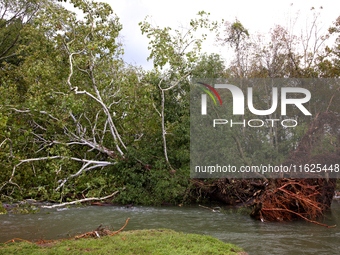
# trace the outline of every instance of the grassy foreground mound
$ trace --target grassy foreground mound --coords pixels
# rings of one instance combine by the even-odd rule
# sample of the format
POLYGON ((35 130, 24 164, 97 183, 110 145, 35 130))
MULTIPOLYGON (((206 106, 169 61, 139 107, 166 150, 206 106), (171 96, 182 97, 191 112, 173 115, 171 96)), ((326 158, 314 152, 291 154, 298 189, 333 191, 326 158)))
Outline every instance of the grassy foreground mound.
POLYGON ((84 254, 147 254, 235 254, 245 254, 242 249, 234 245, 225 243, 215 238, 208 236, 193 234, 185 234, 180 232, 176 232, 171 230, 162 229, 160 230, 144 230, 124 231, 111 237, 107 236, 100 238, 86 238, 75 240, 70 240, 50 243, 42 245, 38 245, 24 242, 18 243, 10 243, 6 245, 0 244, 0 254, 84 254))

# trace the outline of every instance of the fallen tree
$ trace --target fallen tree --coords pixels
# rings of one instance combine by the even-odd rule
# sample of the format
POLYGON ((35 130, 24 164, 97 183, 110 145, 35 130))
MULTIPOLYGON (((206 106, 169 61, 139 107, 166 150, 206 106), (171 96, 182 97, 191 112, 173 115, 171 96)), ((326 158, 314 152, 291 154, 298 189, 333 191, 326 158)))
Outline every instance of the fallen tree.
POLYGON ((288 221, 298 219, 303 219, 317 224, 324 225, 315 221, 318 217, 323 216, 324 212, 330 208, 336 186, 336 182, 339 173, 340 153, 340 121, 338 116, 332 112, 322 112, 317 115, 295 150, 291 152, 287 158, 281 165, 286 166, 306 166, 319 165, 320 167, 315 170, 309 169, 302 169, 305 171, 298 171, 288 174, 287 172, 282 178, 265 180, 263 179, 242 179, 222 178, 211 182, 197 179, 192 180, 195 191, 199 193, 198 198, 203 194, 212 199, 231 205, 239 207, 243 206, 247 207, 252 206, 251 216, 263 221, 288 221), (327 133, 332 150, 326 149, 324 141, 327 133))

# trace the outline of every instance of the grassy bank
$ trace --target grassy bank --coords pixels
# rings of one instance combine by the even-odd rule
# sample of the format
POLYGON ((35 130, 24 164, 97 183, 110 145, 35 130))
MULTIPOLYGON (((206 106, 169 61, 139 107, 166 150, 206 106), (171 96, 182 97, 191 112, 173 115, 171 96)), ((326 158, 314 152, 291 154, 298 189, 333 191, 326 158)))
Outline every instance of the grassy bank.
POLYGON ((55 242, 42 245, 38 245, 24 242, 18 243, 0 244, 0 254, 81 254, 86 252, 86 254, 174 254, 243 254, 242 249, 234 245, 225 243, 213 237, 194 234, 188 234, 180 233, 170 230, 137 230, 133 231, 124 231, 111 237, 107 236, 98 239, 92 238, 55 242))

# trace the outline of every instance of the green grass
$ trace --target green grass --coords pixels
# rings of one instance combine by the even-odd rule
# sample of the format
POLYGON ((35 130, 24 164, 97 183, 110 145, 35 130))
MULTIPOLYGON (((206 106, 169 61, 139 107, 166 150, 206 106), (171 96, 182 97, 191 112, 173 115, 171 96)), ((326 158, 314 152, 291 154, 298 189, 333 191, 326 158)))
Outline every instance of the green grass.
POLYGON ((0 244, 0 254, 88 254, 215 254, 231 254, 236 255, 239 251, 241 255, 247 253, 241 253, 242 249, 234 245, 225 243, 217 239, 210 236, 191 234, 185 234, 180 232, 176 232, 171 230, 162 229, 160 230, 146 230, 124 231, 111 237, 108 236, 100 238, 88 238, 56 242, 42 247, 38 245, 24 242, 4 244, 0 244))

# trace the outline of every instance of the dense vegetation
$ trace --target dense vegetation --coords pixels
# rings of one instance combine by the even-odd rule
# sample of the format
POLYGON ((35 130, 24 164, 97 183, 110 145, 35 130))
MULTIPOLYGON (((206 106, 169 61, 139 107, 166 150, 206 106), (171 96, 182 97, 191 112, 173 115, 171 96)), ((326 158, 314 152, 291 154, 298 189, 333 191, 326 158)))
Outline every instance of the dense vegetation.
MULTIPOLYGON (((251 35, 239 21, 219 23, 213 22, 207 13, 201 12, 187 26, 187 31, 155 27, 146 19, 140 23, 141 30, 150 40, 150 59, 154 64, 154 69, 150 71, 124 63, 122 56, 124 47, 119 41, 119 33, 123 27, 109 5, 85 0, 69 0, 73 5, 84 13, 84 19, 78 19, 76 14, 64 9, 58 2, 45 0, 33 1, 5 0, 0 3, 0 187, 1 199, 18 199, 31 198, 54 201, 63 201, 80 197, 101 197, 121 189, 117 201, 122 203, 159 204, 163 202, 180 203, 190 198, 189 165, 190 161, 189 86, 192 77, 229 78, 338 78, 340 74, 340 16, 325 35, 317 34, 317 15, 306 34, 298 36, 291 34, 284 27, 276 26, 265 36, 251 35), (201 54, 201 46, 207 35, 216 37, 216 41, 234 50, 234 60, 227 66, 218 54, 201 54), (335 45, 328 45, 328 41, 335 37, 335 45), (212 34, 222 29, 221 33, 212 34)), ((240 129, 230 135, 230 158, 250 164, 262 157, 274 158, 279 161, 278 155, 287 155, 298 139, 278 128, 270 129, 271 138, 258 149, 257 139, 267 135, 253 132, 239 137, 240 129)), ((314 115, 326 106, 310 105, 314 115)), ((325 93, 325 104, 331 95, 321 88, 315 88, 318 93, 325 93)), ((294 134, 301 134, 308 128, 304 126, 294 130, 294 134)), ((340 103, 334 99, 331 110, 337 111, 340 103)))

